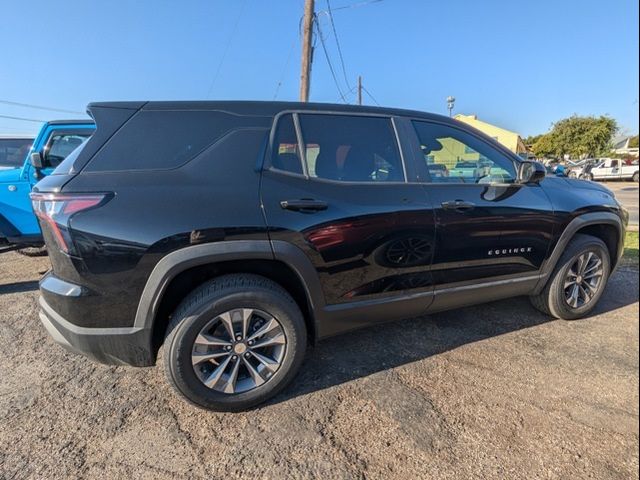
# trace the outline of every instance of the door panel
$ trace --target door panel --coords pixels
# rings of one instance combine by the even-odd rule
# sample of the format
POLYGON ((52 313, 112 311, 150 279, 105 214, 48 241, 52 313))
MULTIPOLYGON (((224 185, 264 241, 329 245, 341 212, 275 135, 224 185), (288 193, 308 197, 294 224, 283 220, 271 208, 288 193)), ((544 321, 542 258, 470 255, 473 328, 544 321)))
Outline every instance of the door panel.
POLYGON ((365 300, 398 297, 405 293, 425 293, 424 308, 428 306, 432 289, 430 270, 435 230, 433 211, 421 185, 406 183, 402 159, 391 120, 387 117, 305 113, 284 115, 280 119, 272 137, 268 163, 263 171, 261 193, 271 239, 290 242, 302 250, 312 262, 321 280, 325 301, 329 305, 365 300))
POLYGON ((522 185, 470 185, 432 184, 425 187, 434 203, 437 224, 435 249, 432 269, 436 285, 492 278, 503 275, 535 273, 540 267, 546 255, 553 228, 553 218, 550 203, 541 187, 522 185), (443 208, 442 203, 457 199, 476 205, 472 209, 462 210, 443 208))
POLYGON ((265 171, 262 182, 262 197, 272 240, 282 240, 292 243, 305 252, 312 262, 320 278, 326 303, 332 304, 397 295, 407 291, 431 291, 432 285, 429 269, 433 247, 434 228, 433 213, 420 186, 405 184, 373 185, 342 184, 315 180, 269 171, 265 171), (294 211, 282 208, 281 201, 304 198, 323 201, 327 209, 313 212, 294 211))
POLYGON ((494 281, 504 276, 536 274, 545 258, 553 230, 553 212, 551 204, 542 188, 536 185, 523 185, 516 183, 516 160, 470 129, 436 122, 414 121, 416 169, 422 169, 422 178, 430 178, 429 173, 436 165, 445 175, 431 178, 432 183, 424 184, 424 188, 434 206, 436 221, 436 237, 432 270, 436 293, 439 289, 485 281, 494 281))

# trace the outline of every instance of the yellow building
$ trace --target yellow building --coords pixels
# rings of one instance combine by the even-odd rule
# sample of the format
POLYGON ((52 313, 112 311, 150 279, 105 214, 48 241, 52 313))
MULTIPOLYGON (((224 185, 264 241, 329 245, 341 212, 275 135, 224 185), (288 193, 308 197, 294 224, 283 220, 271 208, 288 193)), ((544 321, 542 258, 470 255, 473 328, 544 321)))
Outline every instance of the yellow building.
POLYGON ((526 146, 519 134, 485 122, 478 119, 476 115, 466 115, 458 114, 453 117, 457 120, 467 124, 481 131, 487 135, 493 138, 512 151, 517 154, 523 154, 527 152, 526 146))

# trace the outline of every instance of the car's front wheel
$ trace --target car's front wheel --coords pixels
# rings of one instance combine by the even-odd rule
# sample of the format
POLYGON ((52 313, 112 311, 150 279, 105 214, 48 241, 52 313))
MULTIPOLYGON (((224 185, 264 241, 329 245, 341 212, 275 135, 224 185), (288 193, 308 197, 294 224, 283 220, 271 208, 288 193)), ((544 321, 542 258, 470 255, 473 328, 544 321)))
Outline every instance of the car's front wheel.
POLYGON ((307 340, 305 323, 299 307, 289 294, 277 284, 263 277, 247 274, 223 275, 202 285, 188 295, 177 309, 168 328, 163 352, 165 372, 170 383, 179 394, 198 406, 217 411, 237 411, 249 408, 263 402, 277 393, 291 381, 303 360, 307 340))
POLYGON ((610 258, 608 248, 601 239, 589 235, 577 234, 570 242, 557 264, 542 292, 538 295, 530 297, 532 304, 540 311, 553 317, 570 320, 583 317, 593 310, 601 296, 607 283, 610 272, 610 258))

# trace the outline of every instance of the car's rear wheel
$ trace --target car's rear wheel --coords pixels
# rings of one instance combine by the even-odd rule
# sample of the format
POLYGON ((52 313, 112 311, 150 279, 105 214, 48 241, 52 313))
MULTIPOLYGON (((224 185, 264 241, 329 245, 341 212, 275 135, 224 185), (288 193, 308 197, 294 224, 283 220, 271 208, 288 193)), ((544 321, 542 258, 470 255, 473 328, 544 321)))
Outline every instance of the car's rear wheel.
POLYGON ((582 318, 593 310, 601 296, 607 283, 610 272, 610 258, 608 250, 603 241, 598 238, 589 235, 577 234, 570 242, 557 264, 542 292, 538 295, 530 297, 533 305, 539 310, 554 317, 568 320, 582 318))
POLYGON ((633 174, 632 181, 638 183, 639 181, 639 172, 636 172, 633 174))
POLYGON ((263 402, 277 393, 291 381, 303 360, 306 347, 306 328, 301 311, 289 294, 277 284, 263 277, 246 274, 233 274, 219 277, 204 284, 189 294, 177 309, 168 328, 163 352, 165 372, 170 383, 179 394, 198 406, 217 411, 236 411, 246 409, 263 402))

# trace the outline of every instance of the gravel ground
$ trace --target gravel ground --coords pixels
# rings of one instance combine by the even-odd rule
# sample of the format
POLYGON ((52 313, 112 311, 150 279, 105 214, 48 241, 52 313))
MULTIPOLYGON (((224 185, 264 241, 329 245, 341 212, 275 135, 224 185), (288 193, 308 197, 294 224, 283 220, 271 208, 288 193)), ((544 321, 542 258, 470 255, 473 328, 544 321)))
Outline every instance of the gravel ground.
POLYGON ((379 326, 323 342, 309 354, 295 384, 268 405, 243 414, 218 414, 199 410, 179 400, 164 382, 161 370, 100 366, 63 350, 48 338, 37 317, 37 278, 47 267, 47 258, 31 259, 11 253, 0 256, 0 478, 324 478, 638 478, 638 271, 620 271, 613 277, 595 315, 577 322, 552 321, 536 312, 521 298, 379 326))

